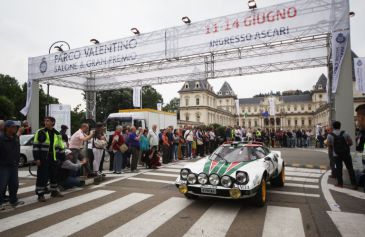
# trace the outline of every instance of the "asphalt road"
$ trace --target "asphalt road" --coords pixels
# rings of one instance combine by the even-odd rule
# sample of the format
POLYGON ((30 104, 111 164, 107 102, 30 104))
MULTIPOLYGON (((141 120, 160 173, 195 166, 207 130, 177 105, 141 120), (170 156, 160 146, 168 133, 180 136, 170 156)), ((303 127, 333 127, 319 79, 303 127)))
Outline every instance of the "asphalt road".
POLYGON ((286 185, 281 188, 268 186, 268 201, 265 207, 257 208, 248 200, 219 200, 211 198, 201 198, 197 200, 189 200, 184 198, 173 184, 180 169, 187 161, 175 163, 154 171, 141 169, 139 174, 128 173, 121 175, 107 175, 107 179, 98 185, 94 185, 68 191, 63 198, 48 199, 46 203, 37 203, 33 194, 34 179, 27 176, 20 179, 20 199, 25 200, 26 204, 15 209, 9 209, 0 213, 0 233, 1 237, 10 236, 75 236, 208 236, 340 236, 363 236, 364 230, 351 226, 365 220, 365 194, 345 188, 339 191, 334 191, 334 180, 327 178, 326 170, 319 168, 328 166, 328 159, 325 151, 307 149, 279 149, 288 165, 286 172, 286 185), (328 201, 328 192, 334 201, 328 201))

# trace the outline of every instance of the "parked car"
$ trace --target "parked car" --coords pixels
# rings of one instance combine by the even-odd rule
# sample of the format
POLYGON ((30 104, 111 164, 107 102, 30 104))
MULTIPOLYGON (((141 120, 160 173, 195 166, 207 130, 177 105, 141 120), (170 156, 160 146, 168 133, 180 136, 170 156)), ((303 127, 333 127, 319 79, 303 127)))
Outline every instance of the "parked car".
POLYGON ((186 165, 181 169, 180 174, 177 178, 176 185, 180 192, 188 198, 195 198, 201 196, 231 199, 237 199, 252 198, 257 206, 265 206, 267 198, 267 182, 270 182, 271 186, 283 186, 285 181, 285 170, 284 161, 281 157, 281 152, 277 151, 272 151, 262 143, 248 142, 233 142, 228 144, 224 144, 217 148, 212 155, 207 158, 186 165))
POLYGON ((19 137, 20 141, 20 153, 19 166, 23 166, 33 161, 34 160, 32 150, 33 150, 33 146, 34 134, 30 134, 28 135, 22 135, 19 137))

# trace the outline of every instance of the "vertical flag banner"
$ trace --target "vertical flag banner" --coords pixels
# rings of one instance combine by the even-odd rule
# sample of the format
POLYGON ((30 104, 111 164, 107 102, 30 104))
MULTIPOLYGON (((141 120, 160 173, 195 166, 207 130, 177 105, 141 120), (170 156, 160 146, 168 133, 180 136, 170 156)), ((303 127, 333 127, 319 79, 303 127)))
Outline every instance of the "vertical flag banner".
POLYGON ((349 31, 347 30, 345 31, 333 32, 332 37, 332 56, 333 70, 332 89, 332 93, 336 93, 337 89, 340 72, 341 67, 345 52, 346 52, 347 43, 349 39, 349 31))
POLYGON ((271 116, 275 116, 276 112, 275 99, 276 98, 270 98, 268 99, 269 105, 269 113, 271 116))
POLYGON ((141 91, 142 87, 133 87, 133 106, 136 107, 141 107, 141 91))
POLYGON ((354 69, 356 81, 356 89, 358 92, 365 93, 365 58, 363 57, 361 58, 354 58, 354 69))
POLYGON ((162 111, 162 103, 157 103, 157 109, 158 111, 162 111))
POLYGON ((238 116, 240 113, 239 105, 239 101, 237 98, 235 101, 236 108, 236 112, 238 116))
POLYGON ((28 79, 27 86, 27 94, 26 103, 25 107, 19 112, 22 113, 25 117, 28 114, 31 102, 32 94, 32 80, 28 79))

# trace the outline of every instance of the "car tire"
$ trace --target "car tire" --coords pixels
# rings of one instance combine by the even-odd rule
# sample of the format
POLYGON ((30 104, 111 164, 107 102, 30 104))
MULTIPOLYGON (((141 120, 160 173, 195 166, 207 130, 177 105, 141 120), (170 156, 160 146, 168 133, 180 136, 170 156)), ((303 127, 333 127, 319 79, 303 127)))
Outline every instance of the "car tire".
POLYGON ((285 167, 284 164, 280 173, 277 177, 270 181, 270 182, 272 186, 283 187, 285 182, 285 167))
POLYGON ((27 163, 27 159, 25 155, 21 154, 19 160, 19 167, 22 167, 26 165, 27 163))
POLYGON ((199 196, 195 195, 189 193, 187 193, 183 195, 188 199, 190 199, 195 200, 199 198, 197 197, 199 196))
POLYGON ((267 197, 267 187, 265 177, 262 177, 261 183, 259 188, 256 194, 253 199, 254 203, 257 207, 262 207, 266 205, 267 197))

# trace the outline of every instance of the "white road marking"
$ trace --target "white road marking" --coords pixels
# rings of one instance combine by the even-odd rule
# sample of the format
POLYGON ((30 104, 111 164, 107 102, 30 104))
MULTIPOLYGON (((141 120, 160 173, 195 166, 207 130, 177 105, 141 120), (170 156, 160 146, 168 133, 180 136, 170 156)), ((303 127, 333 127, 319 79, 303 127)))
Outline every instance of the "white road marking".
POLYGON ((285 174, 287 176, 295 176, 300 177, 315 178, 319 178, 323 175, 319 173, 299 172, 301 171, 286 171, 285 174))
POLYGON ((287 167, 286 165, 285 169, 286 171, 299 172, 315 173, 319 173, 321 174, 326 172, 326 170, 319 169, 305 168, 291 167, 287 167))
POLYGON ((38 236, 68 236, 73 234, 102 220, 107 218, 132 206, 154 195, 150 194, 132 193, 128 195, 106 204, 68 219, 64 221, 58 223, 40 231, 29 235, 33 237, 38 236))
POLYGON ((280 194, 289 195, 300 196, 311 197, 315 197, 319 198, 321 196, 318 194, 310 194, 306 193, 294 192, 282 191, 272 190, 268 190, 269 193, 280 194))
POLYGON ((280 207, 276 206, 268 206, 267 208, 264 226, 263 233, 263 237, 291 236, 300 237, 305 237, 305 233, 304 231, 301 213, 299 208, 280 207))
POLYGON ((1 219, 0 232, 22 225, 47 216, 67 209, 77 206, 98 198, 105 196, 114 192, 115 191, 102 190, 98 190, 93 192, 72 198, 52 204, 48 205, 32 210, 21 213, 7 218, 1 219))
POLYGON ((184 236, 185 237, 205 236, 209 237, 214 236, 214 237, 225 236, 236 216, 240 208, 236 205, 231 203, 225 203, 226 205, 222 203, 217 203, 208 209, 194 224, 188 231, 184 236))
POLYGON ((355 198, 365 199, 365 193, 353 190, 346 188, 340 188, 333 186, 335 185, 329 184, 328 185, 329 189, 346 194, 350 196, 357 197, 355 198))
POLYGON ((18 190, 17 194, 21 194, 33 191, 35 192, 35 186, 29 186, 27 187, 26 187, 18 189, 18 190))
POLYGON ((343 237, 363 237, 365 232, 365 215, 363 214, 352 213, 342 212, 327 211, 328 214, 343 237))
POLYGON ((142 178, 138 178, 132 177, 127 180, 134 180, 138 181, 151 182, 163 183, 168 184, 174 184, 176 183, 172 181, 160 180, 152 179, 142 178))
POLYGON ((154 170, 157 171, 162 171, 167 172, 180 173, 180 171, 181 169, 166 168, 161 168, 159 169, 154 170))
POLYGON ((148 211, 125 224, 113 231, 106 235, 107 237, 116 236, 114 237, 124 236, 128 236, 133 237, 137 236, 140 237, 147 236, 174 216, 179 212, 191 204, 193 201, 182 198, 172 197, 155 207, 148 211))
POLYGON ((283 185, 285 186, 294 187, 309 188, 315 189, 319 189, 319 185, 302 184, 296 183, 287 183, 287 182, 283 185))
MULTIPOLYGON (((18 177, 21 178, 37 178, 34 176, 30 175, 29 171, 20 170, 19 172, 18 170, 18 177)), ((37 172, 36 170, 35 170, 33 172, 36 176, 37 172)))
POLYGON ((285 176, 285 179, 289 181, 295 181, 309 183, 319 183, 319 179, 308 178, 296 177, 289 177, 285 176))
POLYGON ((339 212, 341 211, 338 204, 335 201, 332 195, 329 190, 328 183, 328 178, 331 171, 332 170, 328 170, 323 176, 321 180, 321 187, 323 194, 324 197, 332 211, 336 211, 339 212))
POLYGON ((176 178, 179 176, 176 174, 170 174, 155 172, 147 172, 142 175, 145 175, 157 176, 172 177, 176 178))

